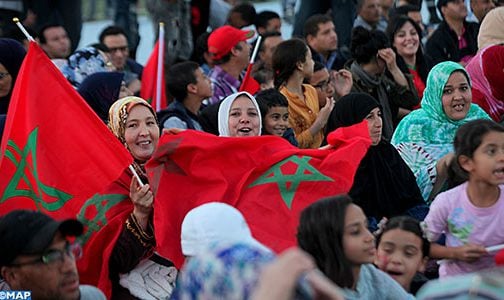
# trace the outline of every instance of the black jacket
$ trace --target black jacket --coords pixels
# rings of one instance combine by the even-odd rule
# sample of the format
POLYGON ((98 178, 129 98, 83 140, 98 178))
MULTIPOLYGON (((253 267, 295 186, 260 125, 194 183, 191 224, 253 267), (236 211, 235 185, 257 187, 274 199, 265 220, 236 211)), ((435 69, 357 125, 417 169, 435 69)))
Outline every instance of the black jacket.
POLYGON ((426 50, 427 54, 432 58, 434 64, 444 61, 449 61, 460 62, 463 57, 467 55, 475 55, 478 49, 477 40, 479 29, 479 24, 477 23, 464 21, 465 31, 463 35, 468 45, 464 48, 459 50, 458 45, 458 39, 457 35, 444 20, 427 41, 426 50))

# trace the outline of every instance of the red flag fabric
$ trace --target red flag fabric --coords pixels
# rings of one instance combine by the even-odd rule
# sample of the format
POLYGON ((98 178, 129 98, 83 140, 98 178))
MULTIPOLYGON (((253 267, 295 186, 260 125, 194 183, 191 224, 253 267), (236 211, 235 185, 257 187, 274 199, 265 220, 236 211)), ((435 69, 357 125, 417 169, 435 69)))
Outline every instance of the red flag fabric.
POLYGON ((250 63, 247 68, 246 74, 245 75, 242 81, 242 83, 239 89, 240 92, 245 91, 251 94, 251 95, 255 95, 260 89, 260 85, 252 76, 251 72, 252 72, 253 65, 254 64, 250 63))
POLYGON ((164 72, 164 62, 158 63, 159 44, 159 40, 155 45, 153 50, 143 70, 141 84, 140 97, 144 99, 151 104, 154 109, 158 111, 167 107, 167 103, 165 83, 164 72), (156 101, 157 97, 157 74, 158 66, 162 67, 161 75, 161 100, 159 105, 160 109, 157 109, 157 105, 156 101))
POLYGON ((334 148, 324 150, 300 149, 294 147, 284 139, 272 136, 241 138, 218 137, 208 134, 189 130, 173 135, 166 134, 162 136, 157 149, 152 158, 147 164, 148 179, 155 194, 154 211, 154 225, 158 251, 161 255, 170 259, 179 267, 183 264, 180 242, 180 231, 182 220, 189 210, 204 203, 217 201, 228 203, 241 211, 250 226, 254 237, 275 251, 279 252, 296 244, 295 236, 299 215, 303 208, 323 197, 348 192, 353 184, 353 178, 360 162, 371 143, 366 122, 351 127, 341 128, 329 135, 328 141, 334 148))
POLYGON ((94 258, 102 255, 103 249, 97 249, 94 253, 86 252, 87 243, 99 229, 108 222, 106 208, 110 208, 124 198, 124 193, 110 197, 105 201, 104 197, 97 194, 111 185, 122 173, 133 160, 130 154, 67 81, 36 43, 32 42, 19 73, 13 92, 1 145, 0 168, 0 216, 14 209, 28 209, 41 211, 57 219, 78 218, 86 225, 83 239, 85 254, 82 260, 84 264, 91 263, 94 258))

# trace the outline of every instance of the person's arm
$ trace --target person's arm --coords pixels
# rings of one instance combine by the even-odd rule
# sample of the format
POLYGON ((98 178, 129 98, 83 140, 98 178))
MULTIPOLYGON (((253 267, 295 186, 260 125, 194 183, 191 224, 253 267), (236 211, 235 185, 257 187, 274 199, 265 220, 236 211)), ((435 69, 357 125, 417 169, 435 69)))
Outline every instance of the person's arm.
POLYGON ((310 148, 313 142, 314 138, 325 126, 332 110, 334 106, 334 99, 328 97, 326 104, 319 112, 316 119, 312 125, 307 129, 301 132, 295 134, 297 140, 300 148, 310 148))
POLYGON ((385 61, 388 70, 391 74, 395 82, 399 85, 405 87, 409 89, 408 80, 407 82, 406 78, 402 72, 397 65, 396 60, 396 55, 394 51, 390 48, 384 48, 386 49, 382 49, 378 50, 378 56, 385 61))
POLYGON ((456 247, 448 247, 440 245, 436 243, 431 243, 430 252, 430 258, 441 259, 457 260, 467 262, 473 262, 477 260, 484 255, 488 254, 484 246, 472 244, 466 244, 462 246, 456 247))

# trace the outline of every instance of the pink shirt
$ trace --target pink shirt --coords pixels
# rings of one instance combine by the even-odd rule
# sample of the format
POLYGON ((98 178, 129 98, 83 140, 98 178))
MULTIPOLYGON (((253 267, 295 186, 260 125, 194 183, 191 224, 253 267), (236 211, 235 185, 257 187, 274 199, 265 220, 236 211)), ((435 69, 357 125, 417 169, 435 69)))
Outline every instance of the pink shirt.
MULTIPOLYGON (((467 182, 466 182, 437 196, 431 205, 429 213, 425 219, 428 230, 428 236, 430 241, 435 242, 443 232, 446 236, 446 247, 456 247, 461 246, 467 243, 482 245, 486 247, 497 245, 504 243, 504 185, 500 185, 500 195, 498 201, 490 207, 483 208, 474 206, 470 201, 467 195, 467 182)), ((495 266, 494 253, 490 254, 481 258, 477 262, 470 263, 452 260, 443 260, 440 267, 439 272, 440 277, 444 277, 454 275, 467 273, 495 266)))

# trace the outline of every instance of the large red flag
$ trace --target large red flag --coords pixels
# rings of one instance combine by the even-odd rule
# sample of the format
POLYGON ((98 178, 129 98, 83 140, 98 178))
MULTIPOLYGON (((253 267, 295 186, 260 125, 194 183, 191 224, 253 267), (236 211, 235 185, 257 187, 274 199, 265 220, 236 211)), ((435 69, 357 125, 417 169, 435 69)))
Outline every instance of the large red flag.
POLYGON ((173 135, 164 134, 153 157, 146 165, 151 185, 155 193, 154 224, 158 250, 161 255, 170 259, 179 267, 183 262, 180 243, 180 229, 183 218, 189 210, 204 203, 215 201, 224 202, 234 206, 242 212, 251 228, 253 236, 277 252, 281 251, 296 244, 295 234, 301 210, 322 197, 348 192, 352 185, 355 173, 371 142, 369 136, 367 122, 355 126, 339 129, 330 135, 328 140, 334 148, 325 150, 299 149, 292 146, 284 139, 272 136, 241 138, 224 138, 189 130, 173 135))
MULTIPOLYGON (((118 178, 132 161, 131 155, 72 87, 36 43, 32 42, 19 73, 13 92, 1 146, 0 167, 0 216, 14 209, 29 209, 41 211, 57 219, 78 217, 85 225, 85 232, 82 241, 86 249, 87 243, 100 228, 107 224, 110 214, 107 210, 112 208, 124 198, 124 191, 113 195, 100 195, 112 182, 118 178)), ((103 249, 96 249, 95 253, 86 252, 82 263, 89 263, 93 259, 92 255, 101 256, 103 249)))
POLYGON ((167 107, 166 90, 165 86, 164 69, 164 65, 163 61, 159 61, 159 50, 160 52, 159 39, 155 45, 153 50, 143 70, 141 84, 140 97, 144 99, 150 103, 153 108, 157 111, 161 110, 167 107), (159 105, 157 101, 158 82, 160 82, 160 92, 161 92, 159 105), (161 76, 162 77, 158 78, 158 68, 161 68, 161 76))

